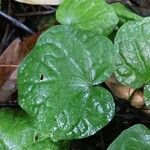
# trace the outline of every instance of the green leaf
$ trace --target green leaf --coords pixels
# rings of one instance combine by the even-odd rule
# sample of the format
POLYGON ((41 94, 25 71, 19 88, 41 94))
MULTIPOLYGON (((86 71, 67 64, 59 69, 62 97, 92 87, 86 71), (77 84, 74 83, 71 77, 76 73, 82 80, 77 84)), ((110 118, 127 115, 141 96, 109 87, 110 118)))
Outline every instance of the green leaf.
POLYGON ((137 39, 137 38, 143 36, 141 37, 149 38, 150 32, 150 17, 146 17, 148 18, 144 18, 136 21, 130 21, 126 23, 121 27, 117 33, 116 37, 115 38, 115 44, 118 45, 119 45, 119 42, 125 40, 129 40, 129 41, 137 39))
POLYGON ((119 24, 122 25, 128 21, 134 20, 138 20, 142 18, 143 17, 141 17, 133 12, 129 9, 124 6, 123 4, 119 3, 112 3, 111 5, 114 9, 116 13, 119 18, 119 24))
MULTIPOLYGON (((134 88, 139 88, 143 86, 148 85, 149 87, 150 75, 150 26, 150 18, 146 18, 139 21, 137 21, 129 22, 122 26, 118 32, 115 39, 115 43, 118 50, 119 48, 119 54, 120 54, 117 60, 116 65, 117 69, 116 70, 116 76, 121 83, 131 86, 134 88)), ((145 99, 147 104, 149 103, 150 99, 148 98, 146 99, 145 99)), ((147 93, 146 91, 146 95, 148 95, 147 93)))
POLYGON ((123 40, 125 41, 120 42, 119 46, 120 50, 120 57, 118 57, 117 63, 116 76, 119 80, 121 82, 128 85, 133 87, 134 88, 139 88, 145 86, 146 86, 144 89, 144 99, 147 106, 148 107, 150 107, 150 89, 148 88, 150 85, 149 83, 150 79, 150 62, 149 64, 150 58, 150 40, 143 38, 137 38, 137 39, 131 42, 132 41, 123 40))
MULTIPOLYGON (((42 150, 40 149, 49 150, 61 150, 61 147, 67 144, 64 142, 54 142, 49 138, 39 141, 38 136, 40 136, 40 134, 34 129, 33 128, 29 118, 23 111, 14 109, 15 110, 9 109, 0 109, 0 121, 1 119, 0 128, 0 149, 3 150, 23 150, 21 149, 28 150, 42 150)), ((67 145, 65 149, 64 147, 64 150, 67 148, 67 145)))
POLYGON ((95 1, 87 0, 73 0, 75 1, 69 0, 64 0, 57 10, 56 17, 57 19, 61 24, 72 25, 79 27, 79 28, 87 30, 91 30, 95 32, 102 33, 106 35, 110 34, 116 26, 119 20, 114 11, 104 0, 93 0, 95 1))
POLYGON ((150 130, 143 125, 137 124, 139 125, 135 125, 126 130, 122 132, 108 148, 108 150, 149 150, 150 148, 150 130))
POLYGON ((93 134, 106 125, 111 119, 114 113, 114 104, 113 99, 109 92, 98 85, 107 79, 114 72, 115 66, 115 57, 117 52, 112 43, 108 38, 92 32, 87 32, 84 30, 80 30, 70 26, 57 26, 50 29, 43 34, 38 41, 36 46, 30 55, 25 59, 20 67, 18 75, 19 102, 22 108, 26 110, 30 116, 36 117, 35 122, 37 130, 50 137, 55 140, 66 139, 70 139, 86 137, 93 134))
POLYGON ((137 88, 141 87, 146 84, 150 79, 150 70, 149 72, 150 66, 149 62, 150 58, 150 41, 140 38, 138 38, 133 41, 124 40, 119 43, 119 46, 120 54, 117 61, 117 66, 116 75, 119 80, 123 83, 133 87, 133 88, 137 88))
POLYGON ((146 106, 150 108, 150 84, 147 84, 144 89, 144 101, 145 99, 146 106))

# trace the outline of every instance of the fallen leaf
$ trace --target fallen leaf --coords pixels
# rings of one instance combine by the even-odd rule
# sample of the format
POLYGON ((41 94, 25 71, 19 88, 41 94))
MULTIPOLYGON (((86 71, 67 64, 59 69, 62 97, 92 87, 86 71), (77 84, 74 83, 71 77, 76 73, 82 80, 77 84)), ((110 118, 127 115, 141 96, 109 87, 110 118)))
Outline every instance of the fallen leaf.
POLYGON ((59 5, 62 0, 14 0, 22 3, 23 3, 35 5, 59 5))
POLYGON ((142 108, 144 105, 144 99, 143 92, 140 90, 136 89, 136 90, 128 86, 122 84, 118 81, 114 75, 112 76, 106 81, 105 82, 105 83, 110 90, 111 90, 114 95, 122 99, 129 101, 131 105, 135 107, 136 108, 142 108))
POLYGON ((0 57, 0 103, 2 102, 6 102, 9 96, 14 92, 15 92, 16 88, 16 71, 18 67, 19 64, 22 60, 31 50, 35 44, 37 39, 39 35, 35 34, 35 35, 24 38, 22 42, 19 38, 14 40, 8 47, 0 57))
POLYGON ((128 100, 131 95, 134 91, 135 90, 130 87, 123 85, 118 81, 114 75, 112 76, 106 81, 105 82, 105 83, 108 87, 113 93, 114 95, 122 99, 128 100))
POLYGON ((9 98, 16 90, 17 89, 16 86, 17 72, 17 68, 16 70, 12 72, 12 73, 3 86, 1 87, 0 92, 0 103, 5 103, 9 98))
POLYGON ((22 43, 20 39, 15 39, 8 47, 0 57, 0 87, 5 83, 7 79, 10 75, 18 66, 18 65, 21 61, 26 55, 28 53, 29 53, 35 44, 36 41, 38 37, 38 35, 33 35, 35 36, 26 37, 23 41, 22 43))

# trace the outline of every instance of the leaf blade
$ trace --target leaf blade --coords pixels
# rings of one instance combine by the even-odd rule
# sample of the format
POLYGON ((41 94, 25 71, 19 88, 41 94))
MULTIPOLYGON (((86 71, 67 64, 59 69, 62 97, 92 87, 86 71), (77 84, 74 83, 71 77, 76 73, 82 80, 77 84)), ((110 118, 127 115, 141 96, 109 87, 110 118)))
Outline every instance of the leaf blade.
MULTIPOLYGON (((117 48, 119 51, 119 56, 116 63, 116 73, 115 71, 116 76, 121 83, 131 86, 136 89, 136 88, 140 88, 149 85, 150 75, 149 68, 150 70, 150 63, 149 65, 150 57, 150 41, 149 37, 150 33, 149 27, 150 19, 149 17, 143 19, 139 21, 132 21, 127 23, 121 27, 117 34, 115 38, 115 44, 117 48)), ((145 100, 149 107, 149 100, 148 96, 145 100)), ((148 94, 148 90, 145 92, 147 96, 148 94)))
POLYGON ((48 136, 55 140, 65 139, 80 138, 88 136, 94 133, 109 122, 113 115, 114 109, 114 105, 112 97, 106 90, 99 88, 100 95, 97 92, 97 97, 96 99, 99 106, 103 109, 107 108, 105 112, 96 110, 93 104, 94 103, 92 95, 95 91, 96 86, 104 81, 111 75, 115 68, 115 56, 117 52, 114 48, 113 43, 106 38, 95 33, 83 31, 70 26, 58 26, 50 29, 41 36, 32 54, 28 56, 26 60, 23 62, 19 72, 18 84, 20 99, 20 104, 31 116, 35 117, 37 122, 36 126, 40 132, 44 132, 48 136), (94 120, 94 114, 91 114, 93 117, 91 121, 87 114, 89 109, 95 110, 97 121, 94 120), (77 131, 73 129, 77 126, 82 126, 84 130, 77 131), (29 68, 30 64, 34 64, 34 68, 29 68), (98 119, 102 115, 103 117, 102 122, 98 119), (106 95, 106 100, 103 102, 104 96, 104 92, 106 95), (114 57, 107 58, 113 54, 114 57), (46 125, 42 124, 44 119, 46 125), (89 122, 91 127, 88 130, 89 122), (112 107, 107 107, 110 103, 112 107), (88 129, 84 129, 84 125, 88 129))
POLYGON ((108 150, 114 150, 118 149, 122 150, 127 149, 138 150, 142 149, 146 150, 149 149, 150 145, 150 130, 143 125, 137 124, 139 125, 134 125, 134 126, 129 128, 122 132, 108 148, 108 150))
POLYGON ((115 13, 113 9, 104 1, 94 0, 96 1, 82 0, 78 1, 64 0, 57 10, 56 15, 57 20, 62 24, 78 26, 76 27, 87 30, 91 30, 106 35, 110 34, 118 23, 118 18, 115 13))
POLYGON ((3 149, 11 150, 13 149, 17 150, 24 149, 31 149, 36 150, 41 148, 53 150, 57 150, 61 149, 61 146, 66 145, 65 142, 54 142, 49 138, 41 140, 39 140, 40 135, 41 136, 33 127, 30 119, 27 115, 26 113, 21 110, 5 108, 4 108, 0 110, 0 117, 1 121, 0 128, 0 148, 3 149))

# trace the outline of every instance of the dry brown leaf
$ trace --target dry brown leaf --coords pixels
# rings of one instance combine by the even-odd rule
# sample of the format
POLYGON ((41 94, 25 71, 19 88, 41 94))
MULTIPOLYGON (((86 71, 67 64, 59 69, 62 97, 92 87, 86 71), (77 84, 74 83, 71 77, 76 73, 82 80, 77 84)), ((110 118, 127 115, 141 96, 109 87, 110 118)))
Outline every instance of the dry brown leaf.
POLYGON ((62 0, 14 0, 22 3, 23 3, 35 5, 59 5, 62 0))
POLYGON ((36 41, 38 37, 38 35, 33 35, 35 36, 26 37, 23 41, 22 43, 20 39, 18 39, 14 40, 8 47, 0 57, 0 87, 5 83, 7 79, 10 75, 18 66, 18 65, 21 61, 26 55, 28 53, 29 53, 35 44, 36 41))
POLYGON ((0 103, 5 103, 9 98, 16 90, 17 89, 16 86, 17 72, 17 68, 16 70, 12 72, 10 76, 2 87, 1 86, 0 93, 0 103))
POLYGON ((14 40, 8 47, 0 57, 0 102, 5 101, 6 101, 6 98, 8 98, 16 88, 15 77, 16 74, 14 73, 18 67, 19 64, 22 60, 31 50, 34 46, 39 35, 32 35, 34 36, 27 37, 22 41, 19 39, 14 40))
POLYGON ((125 100, 130 101, 131 105, 135 107, 136 108, 140 108, 144 106, 144 99, 143 92, 139 90, 136 90, 128 86, 124 85, 123 85, 119 82, 118 81, 114 75, 110 77, 105 83, 115 96, 119 97, 120 98, 125 100))
POLYGON ((114 95, 122 99, 128 100, 132 93, 133 93, 134 89, 133 89, 130 87, 123 85, 120 83, 118 81, 114 75, 110 77, 105 83, 108 87, 113 93, 114 95))
POLYGON ((131 105, 135 107, 136 108, 140 108, 144 106, 144 99, 143 92, 139 90, 137 90, 133 95, 133 96, 131 100, 131 105))

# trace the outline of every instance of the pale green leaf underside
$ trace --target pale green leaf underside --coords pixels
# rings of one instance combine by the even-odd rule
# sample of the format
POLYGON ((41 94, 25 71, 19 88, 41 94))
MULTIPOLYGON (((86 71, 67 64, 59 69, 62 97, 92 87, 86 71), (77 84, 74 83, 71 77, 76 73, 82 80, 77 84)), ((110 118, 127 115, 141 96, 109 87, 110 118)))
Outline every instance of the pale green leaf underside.
POLYGON ((0 122, 1 120, 0 127, 0 149, 3 150, 32 150, 41 150, 41 149, 48 150, 61 150, 62 145, 66 145, 65 142, 54 142, 49 138, 41 140, 43 141, 38 141, 38 136, 40 136, 40 134, 36 131, 34 130, 28 117, 23 111, 18 110, 14 109, 15 110, 9 109, 1 109, 0 112, 0 122))
MULTIPOLYGON (((120 54, 117 60, 116 65, 117 69, 116 70, 116 75, 119 81, 124 84, 131 86, 134 88, 139 88, 146 85, 149 85, 150 77, 150 18, 146 18, 139 21, 135 21, 129 22, 122 26, 119 30, 116 36, 115 40, 115 44, 120 54)), ((146 99, 145 99, 147 104, 148 104, 150 100, 148 98, 146 99)))
POLYGON ((150 130, 143 125, 137 124, 139 125, 135 125, 126 130, 122 132, 108 148, 108 150, 149 150, 150 148, 150 130))
POLYGON ((96 33, 79 30, 69 26, 57 26, 50 29, 43 34, 38 41, 36 46, 32 52, 23 62, 19 70, 18 78, 19 100, 21 107, 27 111, 29 115, 35 117, 36 129, 55 140, 80 138, 88 136, 93 134, 108 123, 112 118, 114 111, 114 104, 113 99, 109 92, 102 88, 96 86, 106 80, 114 71, 115 57, 117 52, 110 40, 96 33))
POLYGON ((64 0, 57 10, 56 15, 57 20, 62 24, 70 25, 74 25, 82 29, 91 30, 95 32, 103 33, 103 34, 107 35, 111 33, 117 24, 119 20, 114 11, 104 0, 72 0, 64 0))

